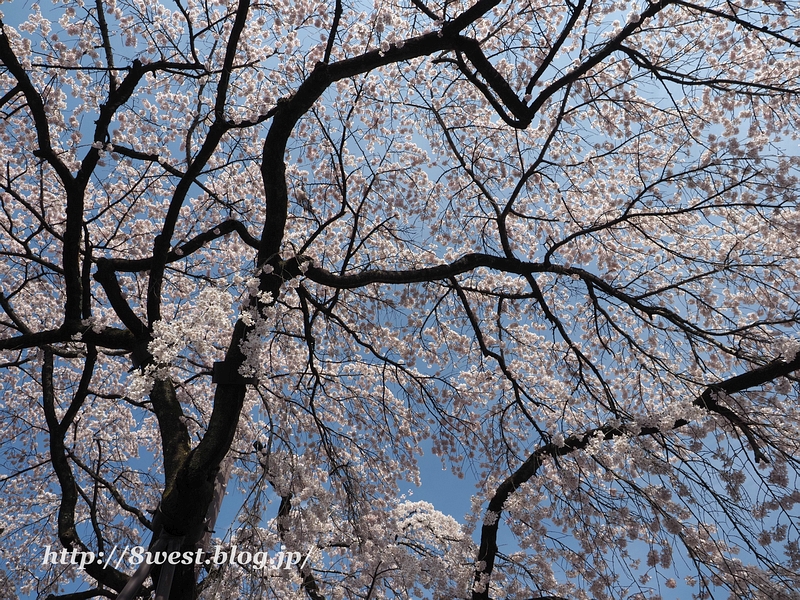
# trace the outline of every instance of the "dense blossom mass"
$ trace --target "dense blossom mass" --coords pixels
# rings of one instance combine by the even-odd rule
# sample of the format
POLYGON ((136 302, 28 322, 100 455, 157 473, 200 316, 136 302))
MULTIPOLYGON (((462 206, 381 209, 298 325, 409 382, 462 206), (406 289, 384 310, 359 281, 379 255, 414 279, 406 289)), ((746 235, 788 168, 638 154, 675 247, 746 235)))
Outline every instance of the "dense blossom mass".
MULTIPOLYGON (((254 561, 175 565, 170 598, 570 600, 707 598, 800 599, 800 404, 797 371, 800 367, 800 158, 800 6, 796 0, 44 0, 0 4, 0 558, 0 597, 117 597, 135 570, 126 561, 43 562, 42 556, 104 556, 129 548, 286 557, 289 569, 258 568, 254 561), (470 514, 449 516, 411 495, 423 449, 449 471, 475 482, 470 514), (235 523, 214 528, 220 502, 235 523)), ((168 568, 157 566, 127 597, 150 598, 168 568)))

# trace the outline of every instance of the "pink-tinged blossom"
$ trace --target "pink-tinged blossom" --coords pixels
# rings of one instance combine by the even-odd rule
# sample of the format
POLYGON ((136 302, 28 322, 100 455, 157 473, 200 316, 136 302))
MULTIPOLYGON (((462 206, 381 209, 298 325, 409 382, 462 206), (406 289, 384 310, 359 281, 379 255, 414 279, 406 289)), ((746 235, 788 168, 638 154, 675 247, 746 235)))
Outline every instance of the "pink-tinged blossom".
MULTIPOLYGON (((0 446, 0 594, 60 594, 71 586, 119 591, 134 569, 43 565, 40 546, 97 552, 151 543, 156 509, 164 531, 184 537, 184 550, 196 552, 204 531, 219 550, 301 557, 307 564, 269 574, 237 564, 177 567, 173 599, 244 597, 434 599, 724 597, 795 600, 800 587, 798 342, 800 209, 798 13, 783 1, 532 0, 292 1, 50 0, 16 6, 0 23, 0 417, 4 433, 0 446), (475 485, 465 514, 448 514, 428 489, 437 472, 475 485), (221 506, 235 521, 210 527, 208 509, 228 489, 221 506)), ((454 485, 447 501, 471 495, 454 485)))

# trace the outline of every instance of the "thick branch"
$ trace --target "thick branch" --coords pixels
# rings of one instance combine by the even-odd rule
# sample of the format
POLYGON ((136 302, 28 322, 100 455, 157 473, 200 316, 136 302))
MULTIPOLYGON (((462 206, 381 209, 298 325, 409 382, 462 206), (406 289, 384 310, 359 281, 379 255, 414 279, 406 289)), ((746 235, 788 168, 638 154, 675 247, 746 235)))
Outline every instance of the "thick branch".
MULTIPOLYGON (((210 242, 234 231, 238 233, 243 242, 255 249, 259 249, 260 241, 249 233, 246 227, 242 222, 235 220, 226 220, 218 225, 196 236, 187 242, 172 249, 167 255, 166 265, 181 260, 195 252, 210 242)), ((140 259, 98 259, 98 274, 94 277, 99 281, 98 277, 105 278, 107 270, 122 272, 143 272, 149 270, 154 262, 153 257, 140 259), (104 272, 103 276, 99 274, 102 269, 104 272)))
MULTIPOLYGON (((369 269, 352 275, 338 275, 319 267, 309 267, 305 273, 307 278, 317 283, 339 289, 351 289, 377 283, 401 284, 427 282, 447 279, 481 267, 522 275, 545 271, 549 267, 540 263, 533 263, 481 253, 471 253, 463 256, 451 263, 426 267, 402 270, 369 269)), ((297 267, 286 265, 292 275, 300 274, 299 263, 297 267)))
POLYGON ((21 335, 12 338, 0 339, 0 350, 10 350, 41 347, 54 344, 78 341, 93 344, 100 347, 117 350, 134 350, 137 342, 135 338, 129 330, 105 327, 98 333, 88 326, 83 326, 79 323, 69 323, 57 329, 21 335))
POLYGON ((97 262, 97 270, 93 278, 101 284, 112 307, 117 315, 123 323, 134 335, 138 339, 149 337, 149 332, 147 326, 135 314, 125 298, 114 273, 114 270, 109 260, 100 258, 97 262))
POLYGON ((167 379, 156 378, 150 393, 153 409, 158 421, 162 440, 165 480, 169 488, 178 471, 189 452, 190 442, 188 431, 183 421, 184 415, 171 381, 167 379))
MULTIPOLYGON (((646 304, 637 298, 608 283, 600 277, 578 267, 557 265, 548 262, 536 263, 481 253, 472 253, 464 255, 451 263, 433 266, 402 270, 369 269, 352 275, 338 275, 318 267, 308 267, 304 273, 307 278, 320 284, 339 289, 351 289, 377 283, 402 284, 438 281, 450 278, 482 267, 524 276, 545 272, 579 278, 601 290, 610 296, 619 299, 635 309, 651 317, 657 315, 663 317, 683 330, 705 338, 708 334, 672 310, 661 306, 646 304)), ((298 257, 284 266, 286 278, 298 276, 302 273, 301 265, 309 259, 298 257)))
POLYGON ((93 589, 82 592, 71 593, 58 595, 50 594, 44 600, 87 600, 93 598, 99 597, 116 598, 117 593, 112 591, 98 588, 93 589))
MULTIPOLYGON (((62 492, 58 515, 58 536, 64 547, 68 549, 88 550, 81 540, 76 527, 75 518, 75 510, 78 500, 78 488, 68 460, 68 452, 64 443, 64 436, 67 430, 65 424, 58 421, 56 410, 56 398, 53 380, 54 366, 54 357, 50 351, 45 350, 41 373, 42 381, 43 406, 48 429, 51 461, 62 492)), ((118 591, 122 589, 128 577, 116 569, 101 563, 85 564, 86 571, 99 582, 118 591)))
MULTIPOLYGON (((503 118, 510 125, 524 130, 530 123, 532 116, 523 102, 505 79, 494 67, 484 54, 478 41, 473 39, 462 36, 459 40, 461 49, 492 90, 497 94, 505 105, 516 118, 516 122, 503 118)), ((494 104, 494 100, 478 81, 473 78, 473 84, 480 89, 486 98, 494 104)), ((502 117, 505 113, 495 108, 502 117)))

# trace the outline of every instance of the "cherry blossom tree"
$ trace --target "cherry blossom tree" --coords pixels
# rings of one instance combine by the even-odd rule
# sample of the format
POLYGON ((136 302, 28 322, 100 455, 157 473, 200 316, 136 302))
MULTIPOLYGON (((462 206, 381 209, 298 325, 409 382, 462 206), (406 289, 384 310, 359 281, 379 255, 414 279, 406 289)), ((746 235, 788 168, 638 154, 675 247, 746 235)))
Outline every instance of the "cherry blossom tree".
POLYGON ((800 598, 798 334, 800 330, 799 248, 800 9, 794 0, 385 0, 346 2, 219 0, 59 0, 0 6, 0 317, 2 588, 50 598, 115 597, 128 585, 135 597, 152 597, 166 567, 136 582, 130 548, 302 557, 289 570, 235 560, 176 565, 169 598, 449 599, 800 598), (448 470, 476 481, 471 514, 449 516, 404 494, 418 480, 421 448, 430 448, 448 470), (224 483, 243 497, 233 529, 212 531, 224 483), (111 558, 80 564, 42 561, 44 550, 111 558))

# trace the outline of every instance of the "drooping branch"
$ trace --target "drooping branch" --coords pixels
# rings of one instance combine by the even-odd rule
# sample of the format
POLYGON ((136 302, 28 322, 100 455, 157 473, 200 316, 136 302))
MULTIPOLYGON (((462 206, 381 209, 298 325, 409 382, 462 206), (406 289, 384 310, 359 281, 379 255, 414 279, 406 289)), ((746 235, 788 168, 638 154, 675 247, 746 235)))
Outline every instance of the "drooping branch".
POLYGON ((685 86, 696 86, 723 91, 736 90, 743 91, 752 96, 759 94, 769 95, 784 94, 800 94, 800 89, 793 89, 789 86, 795 83, 794 78, 787 78, 787 84, 779 85, 741 79, 726 78, 715 74, 707 77, 694 76, 656 64, 638 50, 623 45, 619 48, 641 69, 651 72, 661 81, 675 83, 685 86))
MULTIPOLYGON (((783 43, 796 47, 800 47, 800 41, 775 30, 764 24, 759 25, 746 20, 739 16, 733 5, 729 5, 731 9, 731 13, 726 13, 715 8, 684 0, 671 0, 675 5, 680 6, 691 12, 695 12, 731 22, 745 30, 761 33, 774 38, 783 43)), ((774 0, 772 3, 778 6, 785 6, 784 0, 774 0)), ((770 0, 765 0, 765 3, 770 3, 770 0)))
POLYGON ((151 520, 138 508, 129 504, 113 483, 107 480, 96 470, 87 465, 77 456, 72 451, 66 450, 70 458, 75 463, 96 482, 106 489, 107 489, 119 506, 136 517, 138 521, 148 529, 152 529, 153 525, 151 520))
MULTIPOLYGON (((600 438, 606 442, 621 436, 650 436, 666 432, 662 428, 634 426, 622 423, 594 428, 581 434, 572 435, 565 439, 562 444, 551 442, 541 446, 531 453, 521 466, 498 486, 487 507, 481 534, 472 600, 489 600, 489 583, 498 551, 497 537, 500 520, 506 501, 523 485, 534 477, 545 461, 551 458, 563 457, 587 448, 594 439, 600 438)), ((791 360, 776 359, 765 365, 708 386, 691 404, 720 415, 745 433, 757 461, 767 461, 766 456, 756 443, 755 438, 750 431, 746 416, 737 415, 719 403, 720 394, 733 395, 789 375, 800 369, 800 352, 791 360)), ((671 430, 679 429, 691 423, 688 419, 676 419, 671 430)))
MULTIPOLYGON (((279 536, 282 542, 288 542, 287 537, 291 531, 287 523, 289 521, 292 507, 292 493, 280 494, 280 503, 276 520, 279 536)), ((310 567, 304 565, 309 555, 307 553, 305 559, 298 567, 299 573, 302 579, 301 586, 311 600, 325 600, 325 596, 321 594, 319 587, 310 567)), ((271 485, 275 488, 275 484, 270 481, 271 485)))

